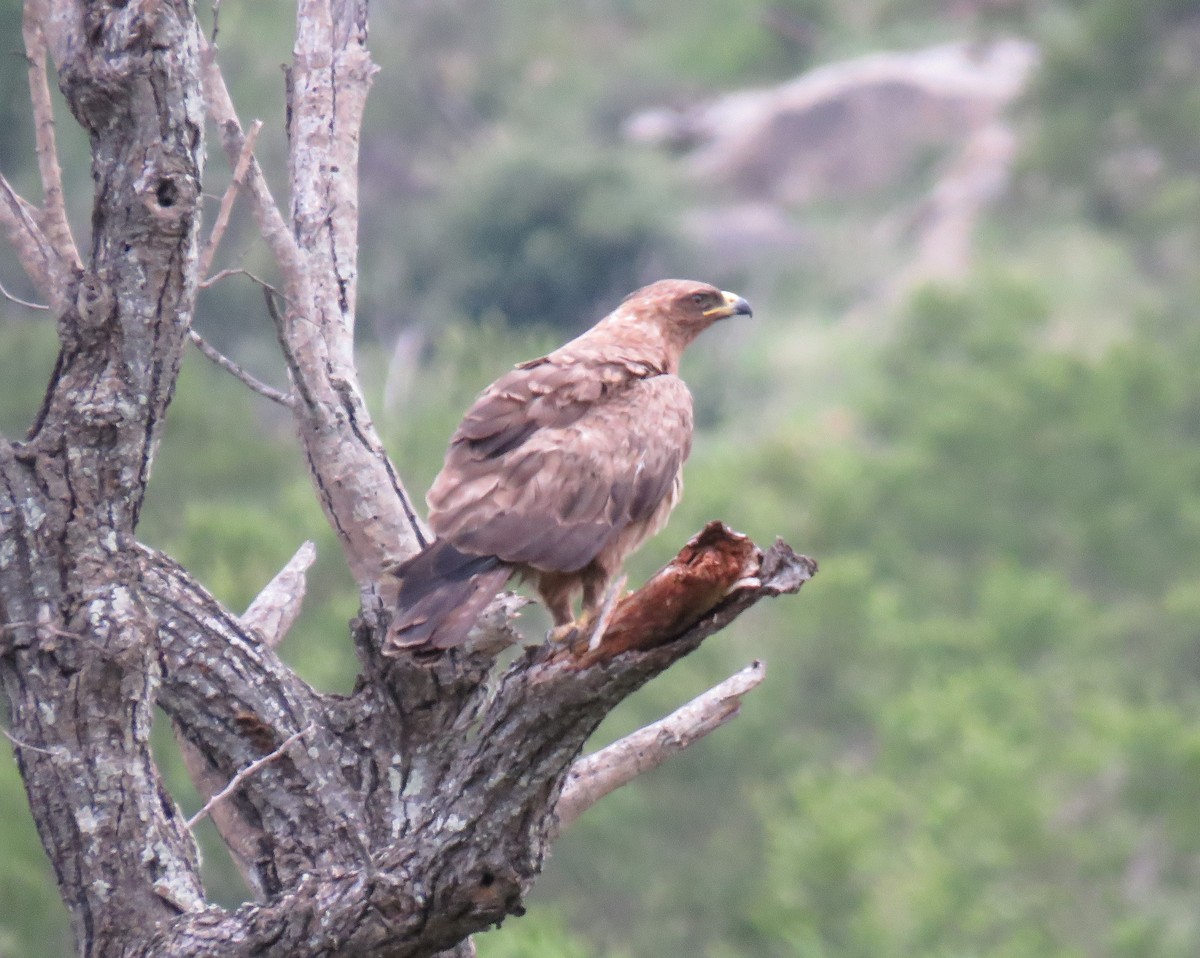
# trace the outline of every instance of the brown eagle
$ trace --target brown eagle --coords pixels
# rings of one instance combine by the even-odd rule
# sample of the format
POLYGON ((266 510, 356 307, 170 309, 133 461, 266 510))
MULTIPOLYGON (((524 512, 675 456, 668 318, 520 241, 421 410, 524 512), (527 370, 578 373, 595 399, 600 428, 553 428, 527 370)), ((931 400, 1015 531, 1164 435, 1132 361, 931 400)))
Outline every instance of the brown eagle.
POLYGON ((628 555, 664 525, 682 490, 682 465, 689 453, 693 429, 692 397, 678 373, 681 354, 697 335, 719 319, 752 313, 746 299, 704 283, 664 279, 630 294, 619 307, 586 332, 545 356, 522 363, 484 390, 466 414, 450 442, 443 467, 427 495, 429 524, 438 538, 398 568, 397 607, 389 635, 393 647, 449 648, 463 643, 478 615, 516 572, 532 581, 554 621, 553 636, 561 638, 594 622, 609 586, 628 555), (573 615, 573 599, 583 593, 580 619, 573 615))

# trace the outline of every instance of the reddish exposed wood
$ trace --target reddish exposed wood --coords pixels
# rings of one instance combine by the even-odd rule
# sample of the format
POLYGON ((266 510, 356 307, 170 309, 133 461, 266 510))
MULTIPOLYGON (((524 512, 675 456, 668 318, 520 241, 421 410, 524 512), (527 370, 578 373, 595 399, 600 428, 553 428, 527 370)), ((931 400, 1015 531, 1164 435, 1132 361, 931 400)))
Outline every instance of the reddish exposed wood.
POLYGON ((650 649, 676 638, 715 607, 737 583, 758 574, 763 553, 749 538, 730 529, 720 521, 712 521, 686 544, 674 559, 648 580, 644 586, 621 601, 614 610, 609 626, 597 647, 589 651, 586 637, 572 641, 568 652, 582 668, 612 658, 626 651, 650 649))

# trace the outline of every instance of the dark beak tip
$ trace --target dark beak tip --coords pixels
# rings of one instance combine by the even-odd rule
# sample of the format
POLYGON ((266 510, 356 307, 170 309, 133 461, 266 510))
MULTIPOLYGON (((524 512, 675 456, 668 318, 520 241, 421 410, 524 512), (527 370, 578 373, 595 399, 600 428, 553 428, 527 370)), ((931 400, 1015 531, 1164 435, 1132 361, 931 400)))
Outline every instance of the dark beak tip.
POLYGON ((733 309, 733 315, 753 316, 753 311, 751 305, 746 299, 739 297, 735 303, 733 309))

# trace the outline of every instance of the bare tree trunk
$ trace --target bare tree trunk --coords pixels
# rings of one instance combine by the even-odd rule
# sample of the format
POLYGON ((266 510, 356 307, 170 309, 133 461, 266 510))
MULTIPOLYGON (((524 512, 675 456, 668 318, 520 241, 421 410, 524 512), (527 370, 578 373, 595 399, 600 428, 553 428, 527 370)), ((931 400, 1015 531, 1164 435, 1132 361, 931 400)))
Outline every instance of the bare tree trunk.
POLYGON ((427 956, 452 947, 469 954, 468 936, 519 911, 560 824, 648 766, 727 719, 761 670, 673 715, 670 743, 651 737, 608 749, 602 759, 576 761, 587 737, 612 707, 761 597, 798 589, 816 567, 780 543, 766 552, 716 523, 706 528, 648 586, 619 603, 598 648, 531 649, 497 675, 494 654, 506 634, 502 604, 473 648, 427 658, 382 653, 389 618, 384 570, 425 541, 421 523, 370 421, 353 364, 357 145, 362 109, 373 67, 366 51, 366 0, 301 0, 294 62, 289 73, 292 200, 286 220, 267 190, 189 0, 28 0, 25 32, 45 198, 39 208, 0 181, 0 220, 32 279, 57 310, 61 351, 42 407, 25 441, 0 440, 0 668, 19 768, 83 956, 314 955, 427 956), (362 672, 353 696, 323 696, 305 684, 273 651, 300 603, 308 551, 299 555, 241 619, 224 608, 171 559, 137 543, 135 530, 157 438, 186 343, 197 290, 222 226, 200 254, 199 221, 206 107, 238 172, 231 190, 243 189, 286 278, 276 331, 293 380, 289 397, 316 490, 363 594, 353 634, 362 672), (206 805, 259 899, 231 912, 206 903, 191 830, 161 783, 148 743, 154 705, 170 715, 206 805), (90 135, 95 190, 91 247, 81 262, 64 215, 44 73, 47 49, 73 114, 90 135))

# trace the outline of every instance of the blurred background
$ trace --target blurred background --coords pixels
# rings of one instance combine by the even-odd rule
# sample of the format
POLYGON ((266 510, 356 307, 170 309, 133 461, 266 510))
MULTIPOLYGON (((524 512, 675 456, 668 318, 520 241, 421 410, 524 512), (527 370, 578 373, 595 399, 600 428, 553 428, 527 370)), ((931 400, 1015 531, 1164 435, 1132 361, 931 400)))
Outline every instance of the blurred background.
MULTIPOLYGON (((721 518, 765 544, 778 534, 821 561, 821 575, 799 596, 765 603, 619 709, 597 735, 596 746, 656 718, 758 656, 769 672, 734 724, 597 806, 564 836, 523 917, 477 939, 483 958, 702 956, 706 958, 1030 958, 1200 955, 1200 287, 1200 2, 1178 0, 377 0, 370 46, 379 65, 362 146, 360 358, 376 419, 412 491, 423 494, 459 415, 477 391, 511 365, 574 335, 640 283, 669 274, 709 280, 751 298, 756 316, 707 333, 684 361, 700 422, 682 507, 630 570, 639 582, 709 518, 721 518)), ((321 689, 348 690, 356 667, 347 629, 356 595, 307 482, 287 418, 192 351, 187 358, 144 513, 143 538, 174 554, 227 604, 241 610, 306 537, 319 544, 305 612, 282 654, 321 689)), ((7 744, 0 745, 0 957, 68 955, 70 937, 7 744)), ((243 120, 265 120, 257 154, 285 203, 282 70, 290 52, 293 7, 278 0, 225 0, 216 41, 243 120)), ((0 431, 20 436, 35 411, 55 354, 52 318, 0 300, 0 431)), ((236 276, 202 293, 196 325, 210 341, 276 385, 283 375, 259 291, 236 276)), ((0 167, 27 196, 38 196, 16 0, 1 0, 0 167)), ((85 249, 90 200, 86 142, 62 108, 59 129, 73 222, 85 249)), ((215 264, 276 278, 245 207, 239 207, 215 264)), ((206 881, 217 900, 236 904, 245 892, 204 825, 206 881)), ((176 796, 190 813, 198 802, 163 735, 162 759, 176 796)), ((214 147, 206 176, 212 219, 230 171, 214 147)), ((0 252, 0 281, 18 296, 33 297, 7 247, 0 252)))

